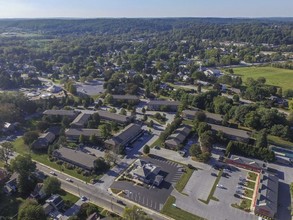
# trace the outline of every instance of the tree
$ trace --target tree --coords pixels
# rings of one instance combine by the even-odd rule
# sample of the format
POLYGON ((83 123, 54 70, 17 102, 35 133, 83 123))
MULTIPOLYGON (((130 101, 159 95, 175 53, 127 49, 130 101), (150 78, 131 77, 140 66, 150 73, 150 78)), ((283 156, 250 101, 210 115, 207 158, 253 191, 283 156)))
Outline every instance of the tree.
POLYGON ((123 115, 127 115, 127 111, 123 108, 122 107, 119 114, 123 115))
POLYGON ((109 129, 107 125, 104 124, 100 126, 101 137, 105 139, 107 139, 110 135, 111 134, 109 129))
POLYGON ((118 154, 112 151, 106 151, 104 156, 107 162, 109 163, 113 163, 115 164, 118 159, 118 154))
POLYGON ((5 142, 1 144, 3 146, 1 147, 0 145, 0 160, 4 161, 7 166, 9 158, 9 157, 11 150, 12 152, 13 146, 11 142, 5 142))
POLYGON ((145 145, 143 149, 143 153, 147 155, 150 153, 150 149, 149 145, 145 145))
POLYGON ((141 111, 142 111, 143 115, 144 114, 146 113, 146 109, 143 107, 141 111))
POLYGON ((17 187, 18 185, 18 190, 21 194, 25 195, 29 194, 34 187, 34 183, 31 177, 31 173, 35 171, 36 167, 36 164, 32 161, 30 156, 28 155, 23 155, 25 156, 19 155, 16 158, 11 161, 11 169, 19 174, 18 178, 18 182, 17 187))
POLYGON ((39 137, 38 132, 34 131, 28 131, 30 132, 26 132, 23 137, 24 142, 26 145, 30 145, 31 144, 39 137))
POLYGON ((123 218, 126 220, 150 220, 152 219, 148 217, 146 213, 141 210, 142 209, 134 205, 133 207, 125 207, 123 214, 123 218))
POLYGON ((195 144, 194 144, 190 147, 189 152, 191 156, 195 156, 195 157, 199 156, 202 152, 199 145, 195 144))
POLYGON ((11 166, 12 170, 16 172, 22 176, 29 176, 31 172, 34 172, 36 168, 36 164, 32 161, 30 155, 26 155, 22 156, 23 155, 18 155, 16 158, 11 161, 11 166))
POLYGON ((79 139, 79 143, 84 143, 85 141, 85 136, 82 134, 80 134, 79 139))
POLYGON ((199 142, 200 142, 201 150, 203 153, 206 152, 210 152, 213 144, 214 140, 213 134, 211 130, 209 130, 204 132, 200 135, 199 142))
POLYGON ((38 130, 42 132, 46 130, 50 125, 48 122, 44 121, 40 121, 39 123, 38 121, 37 128, 38 130))
POLYGON ((91 214, 95 213, 99 213, 98 207, 93 204, 89 203, 83 203, 80 207, 79 211, 77 215, 79 218, 77 219, 85 219, 91 215, 91 214))
POLYGON ((42 206, 38 204, 36 200, 28 199, 20 206, 18 214, 18 220, 46 220, 46 216, 44 210, 42 206))
POLYGON ((256 142, 255 144, 257 148, 267 148, 268 144, 267 137, 267 133, 266 129, 262 129, 264 130, 261 130, 258 134, 256 138, 256 142))
POLYGON ((55 194, 59 192, 61 188, 61 182, 55 177, 47 177, 44 181, 43 188, 44 192, 48 195, 55 194))
POLYGON ((109 169, 109 165, 105 160, 103 157, 100 157, 94 161, 94 165, 96 172, 99 172, 100 173, 105 171, 109 169))

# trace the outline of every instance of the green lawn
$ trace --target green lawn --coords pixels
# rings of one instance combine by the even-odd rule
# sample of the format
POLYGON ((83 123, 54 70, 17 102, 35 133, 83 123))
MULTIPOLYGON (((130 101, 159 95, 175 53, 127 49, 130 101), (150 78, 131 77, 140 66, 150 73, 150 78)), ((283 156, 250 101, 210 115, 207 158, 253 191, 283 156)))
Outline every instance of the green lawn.
POLYGON ((251 180, 256 181, 257 177, 257 174, 252 172, 249 172, 248 175, 248 179, 251 180))
POLYGON ((283 148, 293 149, 293 143, 289 141, 284 140, 279 137, 271 135, 268 135, 268 142, 271 144, 275 145, 279 147, 285 147, 283 148))
POLYGON ((252 198, 253 196, 253 190, 245 189, 244 194, 244 196, 249 197, 247 198, 252 198))
POLYGON ((246 186, 247 187, 253 190, 254 190, 255 186, 255 182, 249 181, 247 181, 246 186))
POLYGON ((288 89, 292 89, 293 87, 293 70, 289 70, 285 69, 270 67, 271 66, 268 66, 264 67, 245 67, 235 68, 233 69, 235 74, 241 75, 244 82, 249 77, 255 78, 255 79, 259 77, 265 77, 266 79, 266 84, 271 85, 278 86, 283 88, 283 91, 288 89))
POLYGON ((230 205, 235 208, 241 209, 248 212, 250 211, 251 204, 251 200, 247 199, 242 199, 241 203, 240 204, 234 203, 230 205))
POLYGON ((185 172, 184 172, 179 181, 177 182, 175 187, 178 192, 182 192, 184 189, 190 178, 194 171, 194 170, 189 168, 186 166, 185 170, 187 171, 185 172))
POLYGON ((176 204, 176 198, 170 195, 166 202, 161 212, 162 213, 170 217, 175 219, 176 220, 203 220, 205 219, 198 216, 194 215, 179 208, 174 206, 173 204, 176 204))
POLYGON ((158 138, 150 147, 152 148, 156 146, 162 147, 163 141, 162 141, 158 138))
POLYGON ((58 194, 61 196, 64 201, 71 201, 69 202, 73 204, 76 203, 79 199, 80 198, 68 192, 61 189, 61 190, 58 194))
POLYGON ((52 162, 50 161, 47 154, 40 154, 32 152, 31 153, 27 145, 25 145, 22 138, 18 138, 20 139, 16 139, 14 143, 14 149, 17 153, 22 154, 30 154, 33 160, 53 168, 59 171, 61 171, 69 175, 87 182, 94 178, 97 179, 101 176, 91 176, 87 177, 82 175, 82 174, 77 173, 76 169, 72 170, 68 169, 61 165, 56 164, 58 163, 52 162))

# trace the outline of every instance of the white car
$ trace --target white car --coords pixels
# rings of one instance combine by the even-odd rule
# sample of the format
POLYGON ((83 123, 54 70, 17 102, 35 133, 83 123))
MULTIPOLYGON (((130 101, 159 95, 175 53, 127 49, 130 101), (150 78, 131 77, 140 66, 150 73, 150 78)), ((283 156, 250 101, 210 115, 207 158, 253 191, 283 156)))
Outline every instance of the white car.
POLYGON ((85 196, 81 196, 81 200, 84 201, 88 200, 87 199, 85 196))
POLYGON ((51 176, 52 175, 56 175, 57 174, 53 171, 50 171, 51 176))
POLYGON ((70 178, 66 178, 66 181, 71 182, 73 182, 70 178))

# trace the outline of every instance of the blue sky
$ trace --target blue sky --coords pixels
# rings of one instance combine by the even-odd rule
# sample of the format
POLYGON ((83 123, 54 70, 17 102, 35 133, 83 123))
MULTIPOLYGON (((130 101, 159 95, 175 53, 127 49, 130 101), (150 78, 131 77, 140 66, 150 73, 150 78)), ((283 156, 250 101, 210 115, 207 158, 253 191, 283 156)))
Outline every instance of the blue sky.
POLYGON ((0 18, 27 18, 62 17, 80 17, 85 18, 108 17, 293 17, 293 0, 0 0, 0 18))

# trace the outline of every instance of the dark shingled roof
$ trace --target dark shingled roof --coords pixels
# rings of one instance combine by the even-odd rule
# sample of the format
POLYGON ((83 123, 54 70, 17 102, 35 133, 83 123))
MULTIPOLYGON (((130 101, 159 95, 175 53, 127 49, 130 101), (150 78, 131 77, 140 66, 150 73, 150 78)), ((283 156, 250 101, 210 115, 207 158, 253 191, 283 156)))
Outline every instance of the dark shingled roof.
POLYGON ((175 101, 159 100, 152 100, 148 102, 148 105, 156 105, 171 106, 176 106, 180 105, 180 101, 175 101))

